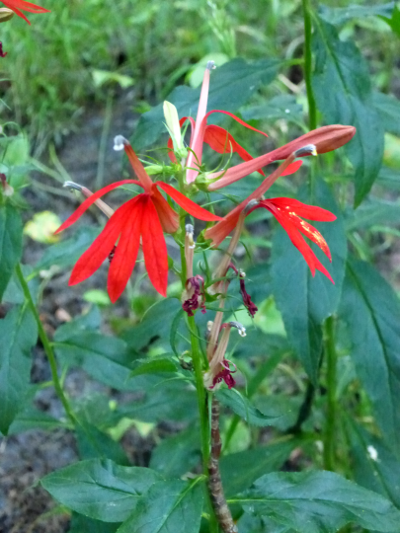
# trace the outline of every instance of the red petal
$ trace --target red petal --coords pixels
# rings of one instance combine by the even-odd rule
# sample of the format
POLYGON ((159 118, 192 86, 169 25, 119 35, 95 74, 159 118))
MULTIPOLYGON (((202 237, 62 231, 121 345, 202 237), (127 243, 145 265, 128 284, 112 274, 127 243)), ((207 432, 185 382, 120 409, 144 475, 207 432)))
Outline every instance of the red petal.
POLYGON ((286 169, 281 175, 282 176, 286 176, 291 175, 294 173, 302 166, 303 162, 301 159, 290 164, 286 169))
POLYGON ((147 201, 148 195, 141 194, 128 202, 129 206, 129 210, 123 224, 121 234, 109 269, 107 287, 110 298, 113 304, 119 298, 124 290, 133 271, 139 250, 140 242, 141 225, 143 218, 143 211, 147 201))
POLYGON ((291 198, 280 197, 267 200, 277 206, 288 211, 293 211, 299 216, 306 218, 310 220, 323 221, 333 221, 337 218, 334 214, 327 210, 317 206, 314 206, 303 203, 295 199, 291 198))
MULTIPOLYGON (((237 142, 228 131, 221 127, 214 125, 208 125, 205 132, 204 141, 215 151, 222 154, 232 151, 237 153, 244 161, 248 161, 254 158, 237 142)), ((264 176, 264 173, 261 169, 257 171, 264 176)))
POLYGON ((4 1, 2 0, 2 3, 11 9, 15 7, 19 9, 24 10, 29 12, 38 13, 50 12, 50 10, 48 10, 42 7, 32 3, 22 0, 8 0, 4 1))
POLYGON ((147 173, 143 165, 137 156, 130 144, 124 144, 124 150, 127 155, 133 169, 140 181, 141 185, 145 190, 145 191, 149 193, 153 183, 150 177, 147 173))
POLYGON ((136 180, 130 180, 128 179, 115 182, 101 189, 85 200, 75 211, 55 232, 56 234, 64 230, 76 222, 93 203, 98 199, 105 194, 118 187, 125 184, 131 184, 142 185, 136 180))
POLYGON ((221 217, 213 214, 201 207, 185 196, 170 185, 163 182, 156 182, 155 185, 159 187, 165 191, 170 197, 188 213, 200 220, 209 221, 216 221, 221 220, 221 217))
POLYGON ((132 200, 120 206, 107 222, 103 230, 88 249, 78 260, 74 267, 69 280, 69 285, 74 285, 83 281, 92 275, 101 265, 110 253, 118 238, 130 209, 132 200))
POLYGON ((175 233, 179 227, 179 215, 172 208, 158 190, 155 184, 152 188, 152 199, 153 203, 156 208, 158 215, 160 221, 164 232, 169 233, 175 233))
POLYGON ((315 269, 320 271, 334 284, 333 280, 326 268, 323 266, 307 243, 304 240, 296 227, 288 217, 284 216, 282 212, 275 209, 269 209, 287 233, 292 243, 299 251, 303 256, 309 267, 313 276, 315 275, 315 269))
POLYGON ((205 121, 212 113, 220 113, 225 114, 229 116, 239 123, 247 128, 257 132, 260 133, 266 137, 269 137, 266 133, 251 126, 247 123, 242 120, 235 115, 229 112, 222 110, 213 110, 209 112, 208 112, 206 116, 204 117, 205 121))
POLYGON ((148 196, 147 202, 143 209, 142 222, 142 243, 145 265, 150 280, 154 287, 162 296, 166 296, 167 285, 168 281, 168 254, 161 224, 158 217, 156 209, 152 201, 148 196))

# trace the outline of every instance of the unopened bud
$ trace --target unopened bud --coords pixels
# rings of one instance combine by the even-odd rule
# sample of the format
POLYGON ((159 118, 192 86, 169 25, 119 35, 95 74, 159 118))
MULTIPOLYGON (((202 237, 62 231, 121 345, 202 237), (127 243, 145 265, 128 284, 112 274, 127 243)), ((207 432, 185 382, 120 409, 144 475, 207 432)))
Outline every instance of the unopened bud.
POLYGON ((128 140, 124 137, 122 135, 118 135, 114 137, 114 144, 113 149, 116 151, 123 151, 125 146, 130 144, 128 140))
POLYGON ((6 22, 10 20, 14 15, 14 13, 11 9, 7 8, 0 8, 0 23, 6 22))

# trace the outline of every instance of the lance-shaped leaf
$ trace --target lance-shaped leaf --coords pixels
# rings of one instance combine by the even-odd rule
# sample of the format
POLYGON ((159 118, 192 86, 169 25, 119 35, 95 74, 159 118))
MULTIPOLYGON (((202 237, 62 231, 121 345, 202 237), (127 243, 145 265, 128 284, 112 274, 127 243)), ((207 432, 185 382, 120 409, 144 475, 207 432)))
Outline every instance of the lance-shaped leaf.
POLYGON ((107 522, 121 522, 125 520, 136 506, 141 495, 145 493, 152 485, 160 480, 161 476, 149 468, 118 466, 110 460, 93 459, 79 462, 59 470, 48 475, 41 480, 42 486, 57 500, 67 507, 88 517, 107 522))
POLYGON ((18 211, 9 204, 0 206, 0 294, 0 302, 16 265, 20 260, 22 252, 22 222, 18 211))
POLYGON ((354 361, 357 374, 371 399, 377 422, 383 431, 388 443, 395 449, 399 449, 400 443, 400 361, 399 357, 400 335, 400 303, 394 291, 375 269, 366 263, 351 260, 348 264, 342 295, 340 310, 340 316, 347 326, 351 342, 351 349, 350 354, 354 361))
POLYGON ((316 384, 322 345, 322 324, 325 319, 336 311, 339 302, 344 273, 347 250, 347 244, 342 216, 329 189, 322 180, 318 180, 314 197, 307 202, 332 211, 337 217, 336 221, 327 223, 315 224, 326 240, 331 251, 332 257, 332 264, 326 263, 336 285, 334 285, 319 272, 312 278, 308 267, 300 253, 290 242, 284 231, 280 228, 275 232, 273 243, 271 272, 272 276, 272 288, 278 309, 281 311, 289 341, 311 379, 316 384))
POLYGON ((172 480, 157 483, 151 487, 147 493, 141 498, 131 516, 122 524, 117 533, 169 533, 198 533, 199 529, 203 505, 203 488, 198 479, 191 483, 172 480))
POLYGON ((367 488, 379 493, 389 499, 395 504, 397 508, 400 508, 400 493, 399 489, 400 471, 400 461, 382 440, 367 431, 348 417, 346 420, 346 427, 350 442, 351 448, 352 464, 356 481, 367 488))
POLYGON ((336 533, 340 528, 349 523, 353 523, 367 529, 391 533, 399 530, 400 516, 400 511, 395 508, 392 503, 380 495, 359 486, 334 473, 321 471, 319 472, 289 473, 274 473, 265 475, 255 482, 252 488, 237 498, 229 500, 229 503, 237 503, 242 505, 245 511, 268 517, 277 523, 293 528, 297 533, 336 533))
POLYGON ((36 344, 37 336, 37 326, 31 311, 25 306, 15 306, 0 322, 0 337, 1 341, 0 358, 0 430, 3 434, 7 434, 10 425, 23 406, 28 389, 31 365, 30 350, 36 344))
POLYGON ((328 123, 352 124, 357 127, 357 132, 352 140, 346 147, 346 152, 355 169, 355 205, 359 205, 370 189, 379 172, 383 154, 383 129, 377 113, 374 108, 367 65, 356 46, 350 42, 342 42, 339 38, 335 27, 316 16, 313 40, 313 47, 315 55, 315 67, 312 80, 313 88, 318 107, 328 123))

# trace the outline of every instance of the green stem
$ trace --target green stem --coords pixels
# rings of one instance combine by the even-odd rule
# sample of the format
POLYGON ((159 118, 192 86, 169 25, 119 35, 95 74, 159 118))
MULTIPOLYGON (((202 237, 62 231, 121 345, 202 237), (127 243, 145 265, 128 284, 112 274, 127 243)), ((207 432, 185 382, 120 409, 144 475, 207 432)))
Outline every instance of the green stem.
POLYGON ((304 25, 304 35, 305 39, 304 46, 304 75, 306 86, 307 95, 309 111, 309 126, 310 130, 316 129, 317 125, 317 109, 312 87, 312 57, 311 44, 312 32, 311 13, 311 9, 309 0, 302 0, 304 25))
POLYGON ((57 365, 55 355, 41 321, 27 283, 24 277, 20 264, 18 264, 16 268, 16 273, 23 290, 25 298, 35 318, 38 328, 39 336, 50 365, 53 383, 57 394, 64 407, 66 413, 71 422, 75 424, 75 418, 64 392, 57 374, 57 365))
POLYGON ((335 319, 329 316, 324 325, 324 347, 326 356, 327 368, 327 409, 324 434, 324 451, 323 455, 324 463, 324 468, 331 471, 335 471, 335 442, 337 438, 335 434, 336 426, 336 395, 337 375, 336 371, 337 365, 337 355, 335 345, 335 319))
POLYGON ((201 433, 201 443, 203 463, 203 471, 208 477, 208 466, 210 453, 209 430, 209 424, 207 412, 206 393, 204 386, 202 356, 199 343, 194 316, 188 316, 188 324, 191 338, 192 356, 193 364, 195 375, 197 394, 201 433))

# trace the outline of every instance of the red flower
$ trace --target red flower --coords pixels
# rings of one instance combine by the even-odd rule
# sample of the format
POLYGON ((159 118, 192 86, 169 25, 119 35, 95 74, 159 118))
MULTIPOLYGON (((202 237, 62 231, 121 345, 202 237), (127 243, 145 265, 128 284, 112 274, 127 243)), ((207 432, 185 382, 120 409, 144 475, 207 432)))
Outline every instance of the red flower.
POLYGON ((22 10, 34 13, 43 13, 51 11, 42 7, 24 0, 1 0, 4 5, 8 8, 15 12, 18 16, 22 18, 29 24, 31 23, 24 14, 19 10, 22 10))
POLYGON ((317 258, 313 251, 303 238, 301 234, 305 235, 319 247, 331 262, 331 256, 329 248, 325 240, 322 236, 319 231, 301 218, 304 217, 310 220, 323 221, 327 222, 336 220, 336 216, 331 212, 319 207, 308 205, 294 199, 281 197, 283 198, 274 198, 260 201, 258 205, 249 210, 249 213, 258 208, 262 207, 271 212, 287 233, 292 243, 300 252, 303 256, 309 267, 314 277, 316 269, 322 272, 328 279, 334 283, 329 273, 317 258))
POLYGON ((85 280, 95 272, 112 252, 108 277, 107 289, 112 302, 116 301, 122 293, 133 271, 140 245, 142 246, 146 270, 155 289, 164 296, 166 296, 168 268, 168 255, 163 232, 172 233, 179 228, 179 217, 158 190, 162 189, 187 212, 200 220, 213 221, 220 220, 220 218, 197 205, 170 185, 163 182, 153 183, 127 140, 118 135, 115 140, 117 149, 124 149, 139 180, 124 180, 112 183, 98 191, 84 201, 78 208, 61 226, 56 233, 60 232, 75 223, 90 206, 103 195, 121 185, 133 183, 142 187, 145 192, 128 201, 118 208, 108 221, 103 230, 86 252, 81 256, 74 267, 68 285, 74 285, 85 280))

